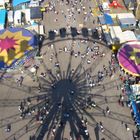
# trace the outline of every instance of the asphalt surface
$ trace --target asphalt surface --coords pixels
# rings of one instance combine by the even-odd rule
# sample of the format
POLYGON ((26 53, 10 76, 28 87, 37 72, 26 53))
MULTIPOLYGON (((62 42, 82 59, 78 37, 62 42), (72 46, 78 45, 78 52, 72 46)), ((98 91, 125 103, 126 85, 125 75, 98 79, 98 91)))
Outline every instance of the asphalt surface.
POLYGON ((43 59, 35 61, 39 66, 36 76, 26 69, 23 74, 19 71, 13 74, 11 79, 5 79, 0 81, 0 85, 1 89, 0 94, 0 140, 28 140, 30 136, 34 136, 38 140, 55 140, 70 139, 70 135, 73 140, 77 140, 79 137, 84 140, 100 140, 104 138, 106 140, 132 140, 132 130, 135 129, 134 123, 131 117, 129 108, 125 106, 123 107, 118 104, 118 100, 121 93, 120 87, 122 83, 119 79, 119 67, 116 68, 116 72, 111 76, 104 76, 99 84, 98 77, 99 71, 104 73, 103 64, 109 69, 109 62, 111 58, 111 51, 102 40, 97 40, 93 38, 90 30, 98 26, 96 17, 88 14, 90 9, 89 7, 94 8, 96 7, 96 1, 85 0, 81 0, 85 10, 81 10, 80 14, 75 10, 80 8, 79 0, 74 7, 71 5, 67 5, 65 1, 54 1, 56 13, 52 11, 47 12, 43 14, 44 19, 43 19, 42 23, 45 27, 45 39, 42 46, 40 54, 43 56, 43 59), (18 109, 22 102, 24 105, 25 109, 29 111, 24 118, 20 118, 21 113, 18 109), (73 38, 71 35, 71 27, 75 27, 80 33, 73 38), (16 82, 16 80, 20 75, 24 76, 23 84, 19 87, 16 82), (89 31, 88 36, 84 37, 81 32, 81 24, 89 31), (66 28, 66 36, 61 38, 59 31, 62 28, 66 28), (11 123, 11 132, 5 132, 6 125, 11 123), (56 30, 56 36, 49 36, 49 31, 53 31, 56 30), (104 130, 103 133, 98 124, 102 122, 104 130), (105 112, 107 105, 110 109, 110 115, 105 112), (43 113, 42 122, 38 120, 38 116, 43 113), (128 132, 122 122, 126 123, 130 129, 128 132), (41 73, 47 73, 44 77, 40 76, 41 73), (92 81, 92 87, 90 87, 89 81, 92 81), (97 53, 98 51, 99 55, 93 55, 97 53), (95 20, 95 24, 93 24, 93 20, 95 20), (68 16, 73 13, 73 16, 68 16), (88 136, 84 133, 87 132, 88 136))

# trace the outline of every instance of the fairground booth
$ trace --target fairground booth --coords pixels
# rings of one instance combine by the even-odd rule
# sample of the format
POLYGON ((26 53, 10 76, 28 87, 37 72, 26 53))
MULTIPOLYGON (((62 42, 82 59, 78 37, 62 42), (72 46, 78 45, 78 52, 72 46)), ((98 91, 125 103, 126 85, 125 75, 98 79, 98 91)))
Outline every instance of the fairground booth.
MULTIPOLYGON (((119 64, 124 70, 126 72, 134 77, 140 77, 140 42, 138 41, 132 41, 125 43, 119 50, 117 56, 119 63, 119 64)), ((130 102, 131 110, 132 115, 137 127, 140 129, 140 83, 128 84, 130 83, 126 81, 125 83, 125 87, 126 93, 130 102)))

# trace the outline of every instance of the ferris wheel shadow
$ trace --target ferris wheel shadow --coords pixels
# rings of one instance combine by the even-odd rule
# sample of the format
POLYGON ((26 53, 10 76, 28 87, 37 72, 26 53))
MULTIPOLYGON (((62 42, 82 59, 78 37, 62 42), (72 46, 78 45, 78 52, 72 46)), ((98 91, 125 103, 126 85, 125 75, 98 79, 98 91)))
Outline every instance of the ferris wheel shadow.
MULTIPOLYGON (((69 123, 71 134, 72 132, 73 137, 78 138, 79 136, 79 131, 80 131, 85 128, 84 127, 82 124, 81 120, 76 111, 77 111, 73 105, 80 91, 77 91, 77 87, 76 86, 72 81, 68 79, 63 79, 65 80, 57 81, 59 82, 55 84, 52 90, 52 99, 51 99, 53 103, 52 107, 49 112, 49 113, 43 123, 43 125, 40 125, 40 127, 36 133, 36 136, 37 140, 39 140, 43 139, 44 136, 47 132, 47 139, 51 138, 49 137, 54 137, 55 140, 62 139, 63 139, 64 132, 66 125, 66 123, 69 123), (81 130, 78 129, 81 128, 81 130)), ((82 131, 82 133, 83 137, 87 138, 86 137, 82 131)), ((66 132, 69 134, 70 132, 66 132)))
MULTIPOLYGON (((85 69, 85 71, 82 71, 82 66, 84 63, 83 61, 78 65, 73 74, 71 72, 71 57, 73 56, 70 56, 68 67, 66 73, 66 75, 62 76, 59 80, 57 77, 54 73, 50 73, 48 68, 43 64, 46 68, 47 74, 50 77, 47 79, 43 78, 39 78, 39 80, 43 83, 47 82, 47 87, 48 91, 46 91, 46 94, 49 94, 49 98, 51 101, 47 107, 48 114, 44 115, 43 121, 38 127, 35 133, 35 140, 43 140, 46 136, 48 140, 52 139, 57 140, 62 140, 65 136, 65 131, 67 135, 77 139, 81 136, 84 140, 88 140, 91 139, 89 133, 87 133, 86 119, 83 120, 83 115, 88 116, 93 121, 94 125, 93 125, 96 130, 96 125, 95 125, 97 122, 93 116, 85 109, 86 104, 86 100, 85 100, 89 95, 89 88, 86 84, 85 75, 87 72, 92 73, 94 72, 94 68, 99 64, 102 59, 98 60, 94 62, 93 63, 90 68, 85 69), (66 128, 69 126, 70 129, 66 128), (83 95, 85 99, 82 98, 83 95)), ((47 42, 46 44, 45 39, 43 45, 40 47, 43 47, 63 41, 71 40, 75 41, 78 40, 83 40, 88 41, 93 43, 96 42, 104 46, 106 46, 106 44, 100 41, 95 39, 91 39, 91 37, 90 36, 85 38, 83 38, 80 33, 77 37, 70 37, 68 33, 66 38, 60 38, 60 36, 57 36, 55 40, 49 40, 49 38, 46 38, 47 42)), ((39 107, 37 105, 36 108, 39 108, 40 112, 41 113, 44 107, 44 106, 39 107)), ((106 47, 104 50, 106 53, 108 50, 106 47)), ((38 96, 41 96, 42 93, 39 93, 38 96)), ((53 51, 57 54, 56 50, 53 51)), ((62 71, 60 70, 60 71, 62 75, 62 71)), ((98 136, 97 135, 97 140, 98 140, 98 136)), ((57 57, 57 61, 59 61, 57 57)), ((101 115, 98 116, 102 116, 102 113, 101 115)), ((99 91, 100 92, 104 90, 99 91)))

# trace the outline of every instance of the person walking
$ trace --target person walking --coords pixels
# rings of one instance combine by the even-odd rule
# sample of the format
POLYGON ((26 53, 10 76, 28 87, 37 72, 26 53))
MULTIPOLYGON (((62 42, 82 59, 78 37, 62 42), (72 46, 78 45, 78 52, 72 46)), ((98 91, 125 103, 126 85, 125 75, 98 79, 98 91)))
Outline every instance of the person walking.
POLYGON ((27 134, 28 131, 28 126, 26 124, 25 128, 27 134))
POLYGON ((130 129, 126 123, 125 122, 125 127, 128 132, 130 129))
POLYGON ((38 90, 40 91, 42 87, 40 81, 38 85, 38 90))
POLYGON ((106 112, 109 116, 110 113, 110 110, 108 106, 106 108, 106 112))
POLYGON ((102 133, 103 131, 104 133, 104 128, 102 122, 99 122, 99 127, 102 133))
POLYGON ((24 79, 24 77, 22 76, 20 76, 20 85, 21 87, 24 79))
POLYGON ((132 130, 133 140, 136 140, 138 137, 136 133, 135 134, 134 130, 132 130))
POLYGON ((107 97, 105 95, 105 103, 108 103, 107 97))
POLYGON ((104 109, 103 108, 103 114, 105 118, 106 116, 106 114, 104 109))

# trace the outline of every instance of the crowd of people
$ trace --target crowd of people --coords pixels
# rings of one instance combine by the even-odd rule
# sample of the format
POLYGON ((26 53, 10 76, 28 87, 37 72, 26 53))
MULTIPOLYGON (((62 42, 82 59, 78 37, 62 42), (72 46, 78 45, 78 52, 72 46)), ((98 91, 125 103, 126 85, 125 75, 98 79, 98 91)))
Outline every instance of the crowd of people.
MULTIPOLYGON (((46 47, 49 49, 45 52, 40 52, 43 57, 48 53, 49 59, 45 60, 54 65, 52 69, 56 69, 56 79, 60 79, 60 69, 59 71, 60 64, 58 60, 56 59, 58 55, 68 55, 73 57, 76 59, 80 59, 83 65, 82 67, 85 73, 84 78, 85 78, 87 87, 92 91, 95 87, 100 86, 105 92, 106 88, 103 81, 107 78, 112 79, 117 72, 118 72, 119 66, 116 58, 116 54, 114 53, 111 54, 111 57, 107 64, 103 64, 101 68, 95 73, 91 72, 93 71, 92 67, 88 72, 85 67, 84 69, 84 64, 89 66, 95 63, 100 63, 99 61, 105 58, 106 52, 101 49, 102 46, 98 43, 93 41, 91 45, 87 40, 83 40, 79 41, 74 41, 73 44, 70 44, 59 47, 57 52, 53 51, 56 46, 52 43, 46 47), (86 48, 84 53, 79 50, 74 49, 75 45, 77 49, 83 46, 86 48), (71 45, 73 45, 73 49, 70 48, 71 45)), ((82 2, 88 2, 85 0, 58 0, 56 1, 50 1, 49 6, 46 10, 46 14, 52 12, 55 14, 54 23, 59 22, 59 18, 60 14, 64 17, 66 24, 67 29, 74 25, 77 21, 76 13, 78 15, 83 14, 83 25, 86 25, 92 18, 94 27, 96 23, 95 18, 93 18, 92 7, 89 5, 87 9, 82 2), (57 9, 56 6, 58 3, 62 6, 66 5, 70 8, 65 11, 62 9, 57 9)), ((43 125, 43 124, 50 113, 50 110, 52 103, 45 95, 41 100, 39 95, 35 98, 29 97, 23 100, 20 104, 18 108, 20 114, 20 118, 23 119, 30 117, 35 117, 35 122, 43 125)), ((71 108, 66 108, 61 101, 56 101, 56 110, 58 110, 55 115, 58 116, 54 120, 55 123, 51 126, 50 131, 52 137, 54 138, 59 128, 64 128, 66 122, 60 119, 59 113, 62 111, 63 118, 67 120, 73 117, 71 112, 75 111, 71 108)), ((78 104, 82 110, 89 110, 87 109, 93 110, 96 108, 100 108, 94 99, 94 96, 90 96, 84 97, 78 103, 78 104)), ((87 139, 90 138, 88 127, 88 119, 83 115, 76 123, 81 123, 81 128, 79 128, 79 133, 77 136, 77 140, 81 140, 81 136, 85 136, 87 139)), ((47 71, 45 70, 38 73, 40 66, 34 65, 35 70, 33 76, 38 78, 42 78, 46 79, 48 75, 52 75, 53 70, 47 71)), ((105 117, 109 117, 112 112, 109 105, 106 95, 104 99, 106 104, 105 109, 101 109, 102 113, 105 117)), ((122 90, 122 94, 119 95, 118 101, 119 105, 124 106, 124 102, 125 92, 123 85, 116 85, 117 88, 122 90)), ((106 130, 102 121, 97 121, 96 126, 101 133, 104 133, 106 130)), ((24 76, 20 76, 15 80, 18 86, 22 87, 24 82, 24 76)), ((121 71, 120 78, 123 83, 126 79, 125 74, 121 71)), ((11 125, 9 122, 6 127, 6 132, 11 132, 11 125)), ((73 140, 73 134, 72 129, 69 134, 69 140, 73 140)), ((38 81, 38 90, 41 91, 43 85, 38 81)), ((127 123, 122 122, 128 132, 130 129, 127 123)), ((70 74, 75 75, 76 66, 75 68, 72 68, 70 74)), ((69 95, 74 98, 75 91, 71 90, 69 95)), ((51 88, 52 92, 55 88, 55 83, 52 83, 51 88)), ((30 136, 29 139, 34 140, 36 136, 30 136)), ((54 30, 57 35, 58 30, 54 28, 54 30)), ((136 134, 133 130, 133 136, 136 137, 136 134)), ((28 125, 26 125, 26 130, 28 133, 28 125)), ((101 35, 99 39, 101 42, 101 35)), ((103 137, 102 140, 106 140, 103 137)), ((79 74, 81 74, 81 70, 79 74)))

